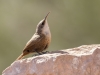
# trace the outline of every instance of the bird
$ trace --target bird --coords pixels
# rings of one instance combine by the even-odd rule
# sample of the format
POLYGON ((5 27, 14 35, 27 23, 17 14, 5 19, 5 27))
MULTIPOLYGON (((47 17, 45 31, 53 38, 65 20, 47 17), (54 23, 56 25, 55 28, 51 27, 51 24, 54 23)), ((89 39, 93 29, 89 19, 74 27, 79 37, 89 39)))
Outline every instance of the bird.
POLYGON ((31 39, 27 42, 24 48, 22 54, 15 60, 20 60, 21 59, 25 56, 31 53, 34 53, 35 52, 39 54, 40 55, 42 51, 46 50, 48 47, 51 41, 51 34, 47 20, 47 18, 50 12, 48 13, 47 14, 44 18, 44 19, 41 20, 37 25, 36 30, 34 34, 31 39))

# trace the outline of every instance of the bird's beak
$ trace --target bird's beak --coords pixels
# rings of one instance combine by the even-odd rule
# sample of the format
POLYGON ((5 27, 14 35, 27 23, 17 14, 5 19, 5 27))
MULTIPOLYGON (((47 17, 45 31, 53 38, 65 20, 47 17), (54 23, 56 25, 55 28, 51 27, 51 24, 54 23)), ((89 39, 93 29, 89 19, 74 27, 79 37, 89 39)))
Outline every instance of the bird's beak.
POLYGON ((44 20, 46 20, 50 12, 47 12, 49 13, 45 16, 44 20))

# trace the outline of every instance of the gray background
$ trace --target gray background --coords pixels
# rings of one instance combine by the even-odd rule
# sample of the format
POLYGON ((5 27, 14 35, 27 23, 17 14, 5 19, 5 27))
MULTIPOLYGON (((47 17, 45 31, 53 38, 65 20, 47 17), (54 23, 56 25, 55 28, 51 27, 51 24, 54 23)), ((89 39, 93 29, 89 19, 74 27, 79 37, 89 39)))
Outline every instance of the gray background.
MULTIPOLYGON (((96 44, 100 43, 100 4, 100 0, 0 0, 0 73, 14 61, 21 53, 27 41, 31 38, 35 31, 36 27, 36 26, 40 20, 42 20, 46 14, 50 11, 52 12, 49 14, 48 21, 52 35, 52 41, 48 49, 48 50, 55 51, 53 50, 58 50, 75 47, 86 44, 96 44)), ((31 56, 33 55, 29 55, 27 57, 31 56)))

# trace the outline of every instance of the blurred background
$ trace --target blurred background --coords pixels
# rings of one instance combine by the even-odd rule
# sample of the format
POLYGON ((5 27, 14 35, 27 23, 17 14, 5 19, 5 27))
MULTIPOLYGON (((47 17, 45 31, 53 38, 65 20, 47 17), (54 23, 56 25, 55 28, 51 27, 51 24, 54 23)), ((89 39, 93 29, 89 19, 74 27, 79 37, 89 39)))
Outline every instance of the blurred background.
MULTIPOLYGON (((98 0, 0 0, 0 73, 7 67, 21 54, 24 47, 27 42, 32 36, 35 32, 36 26, 40 20, 42 20, 46 14, 50 11, 52 11, 51 12, 48 17, 48 21, 52 36, 52 41, 48 49, 50 52, 50 50, 52 51, 70 48, 76 47, 81 45, 94 44, 99 44, 100 42, 100 1, 98 0)), ((29 55, 28 57, 31 56, 33 55, 29 55)))

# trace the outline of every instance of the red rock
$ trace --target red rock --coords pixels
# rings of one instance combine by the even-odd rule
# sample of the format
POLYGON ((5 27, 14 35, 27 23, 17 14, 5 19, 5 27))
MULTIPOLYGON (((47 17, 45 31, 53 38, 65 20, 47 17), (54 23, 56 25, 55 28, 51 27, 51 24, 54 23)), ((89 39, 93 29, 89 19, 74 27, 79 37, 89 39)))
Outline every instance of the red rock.
POLYGON ((100 75, 100 45, 84 45, 79 47, 68 49, 57 51, 50 53, 38 56, 28 58, 20 60, 14 62, 7 68, 3 71, 2 75, 100 75))

